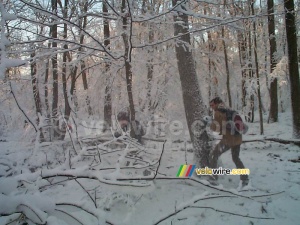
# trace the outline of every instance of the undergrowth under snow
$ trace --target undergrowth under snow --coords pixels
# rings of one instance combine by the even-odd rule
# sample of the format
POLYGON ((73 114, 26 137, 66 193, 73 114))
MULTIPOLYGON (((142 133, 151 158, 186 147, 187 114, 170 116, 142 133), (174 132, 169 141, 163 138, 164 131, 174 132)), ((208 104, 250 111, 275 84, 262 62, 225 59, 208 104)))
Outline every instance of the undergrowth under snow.
MULTIPOLYGON (((171 224, 175 225, 186 224, 192 225, 201 224, 264 224, 298 224, 300 220, 299 208, 300 204, 300 164, 291 162, 290 159, 297 159, 300 155, 300 149, 297 145, 263 141, 247 142, 242 145, 240 156, 245 165, 251 172, 250 177, 251 181, 248 186, 238 192, 239 176, 224 176, 219 178, 219 186, 211 186, 208 181, 195 176, 190 179, 174 179, 181 164, 193 164, 193 155, 190 144, 167 140, 162 155, 163 143, 147 140, 144 147, 127 141, 100 141, 93 138, 81 138, 81 145, 77 144, 77 156, 68 139, 62 142, 44 143, 34 147, 34 142, 28 142, 20 140, 14 140, 13 136, 8 136, 5 141, 0 142, 0 220, 0 224, 22 224, 22 219, 30 224, 118 224, 171 224), (159 164, 159 169, 155 180, 152 179, 159 164)), ((256 140, 271 137, 291 139, 291 119, 288 113, 280 115, 280 122, 273 124, 265 124, 265 136, 257 135, 259 127, 258 123, 251 124, 248 134, 244 136, 244 140, 256 140)), ((227 168, 235 168, 229 151, 220 156, 220 165, 227 168)))

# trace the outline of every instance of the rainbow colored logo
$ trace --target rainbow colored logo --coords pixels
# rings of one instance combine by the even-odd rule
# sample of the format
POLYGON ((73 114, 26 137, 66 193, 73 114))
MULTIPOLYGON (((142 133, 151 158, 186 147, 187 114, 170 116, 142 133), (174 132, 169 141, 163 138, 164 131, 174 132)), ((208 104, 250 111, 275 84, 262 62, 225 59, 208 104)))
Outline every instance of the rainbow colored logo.
POLYGON ((196 165, 181 165, 178 171, 176 176, 179 177, 191 177, 193 173, 195 170, 196 165))

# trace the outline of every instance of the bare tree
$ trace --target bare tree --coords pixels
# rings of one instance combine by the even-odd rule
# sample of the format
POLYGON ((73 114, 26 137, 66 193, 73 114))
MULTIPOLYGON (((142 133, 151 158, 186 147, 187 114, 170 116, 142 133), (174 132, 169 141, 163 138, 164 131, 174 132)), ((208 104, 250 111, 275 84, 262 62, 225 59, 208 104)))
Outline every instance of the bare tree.
MULTIPOLYGON (((128 3, 130 1, 122 0, 121 10, 123 15, 122 21, 123 29, 122 38, 123 38, 125 50, 124 55, 126 79, 127 89, 128 99, 129 103, 130 115, 131 122, 135 120, 135 109, 133 97, 133 90, 132 92, 133 86, 132 81, 133 73, 132 75, 131 56, 132 47, 131 42, 131 34, 129 37, 128 32, 128 26, 129 28, 129 33, 131 33, 132 25, 133 24, 128 24, 128 20, 131 16, 130 6, 128 3), (127 1, 128 7, 126 11, 126 8, 126 3, 127 1)), ((132 129, 131 135, 134 136, 134 130, 132 129)))
MULTIPOLYGON (((60 135, 58 131, 59 129, 58 110, 58 64, 57 53, 53 53, 51 60, 52 62, 52 67, 53 85, 53 89, 52 112, 53 130, 54 138, 58 138, 60 135)), ((53 20, 53 24, 51 28, 51 37, 53 38, 52 43, 52 48, 55 49, 57 48, 57 41, 54 39, 57 39, 57 24, 54 18, 53 20)), ((52 14, 57 14, 57 0, 51 0, 52 10, 52 14)))
MULTIPOLYGON (((276 56, 277 50, 275 33, 274 8, 274 2, 273 0, 269 0, 267 1, 268 13, 268 30, 269 34, 270 52, 270 73, 272 74, 276 66, 277 62, 276 56)), ((270 105, 269 120, 272 124, 272 122, 277 122, 278 120, 278 105, 277 84, 277 78, 275 77, 271 79, 270 88, 270 105)))
MULTIPOLYGON (((225 66, 226 74, 226 82, 227 94, 229 106, 231 109, 232 105, 232 102, 230 86, 230 75, 228 61, 228 56, 226 43, 225 38, 225 26, 222 26, 221 30, 222 38, 222 43, 224 55, 225 66)), ((225 11, 227 2, 228 1, 224 0, 223 5, 224 15, 225 13, 225 11)))
MULTIPOLYGON (((251 22, 252 21, 248 20, 247 24, 248 32, 247 34, 248 40, 248 78, 251 82, 254 76, 253 73, 254 73, 253 69, 252 54, 252 43, 253 45, 252 39, 252 35, 251 22)), ((254 122, 254 95, 253 93, 249 93, 250 97, 249 99, 250 101, 250 108, 248 114, 248 122, 254 122)), ((253 4, 253 0, 248 0, 249 13, 247 14, 251 15, 251 5, 253 4)))
POLYGON ((293 136, 296 138, 300 138, 300 100, 299 102, 300 91, 299 74, 297 49, 297 34, 295 16, 294 0, 286 0, 284 2, 285 14, 286 28, 287 42, 289 63, 289 73, 291 88, 290 86, 291 92, 291 97, 293 121, 293 136))
MULTIPOLYGON (((68 50, 68 45, 65 43, 63 47, 64 50, 63 55, 62 73, 62 77, 63 91, 65 105, 64 118, 64 122, 62 126, 61 133, 61 137, 59 137, 63 140, 65 136, 67 127, 67 124, 65 123, 68 123, 71 111, 71 107, 70 106, 68 97, 67 78, 67 57, 69 53, 67 50, 68 50)), ((65 0, 65 2, 63 10, 64 18, 66 19, 68 15, 68 0, 65 0)), ((63 38, 66 39, 67 39, 67 35, 68 27, 66 23, 64 23, 63 34, 63 38)))
MULTIPOLYGON (((256 23, 257 22, 253 21, 253 27, 254 35, 253 33, 254 51, 254 56, 256 73, 257 91, 257 95, 259 106, 258 111, 259 109, 260 127, 260 132, 261 136, 264 132, 263 127, 263 120, 262 109, 262 105, 260 85, 260 81, 259 68, 257 50, 258 50, 257 48, 256 27, 256 23)), ((252 1, 251 7, 252 13, 253 16, 255 14, 254 7, 254 1, 252 1)))
MULTIPOLYGON (((79 26, 80 40, 80 44, 79 53, 82 54, 81 51, 82 53, 84 49, 83 48, 84 40, 85 36, 83 31, 86 29, 87 25, 87 14, 89 1, 84 1, 79 3, 81 11, 82 15, 83 13, 83 18, 79 20, 79 26)), ((84 59, 81 59, 80 61, 80 65, 84 90, 86 91, 86 102, 88 110, 88 114, 91 115, 93 114, 92 109, 90 103, 90 98, 88 92, 88 87, 87 74, 86 63, 84 59)))
MULTIPOLYGON (((194 63, 194 59, 192 53, 190 49, 190 38, 188 16, 187 14, 183 13, 183 11, 187 10, 187 3, 181 3, 178 7, 180 10, 177 11, 177 15, 174 16, 174 35, 176 36, 180 34, 182 35, 178 38, 178 43, 175 48, 180 79, 181 83, 183 100, 187 122, 189 133, 190 134, 194 149, 194 157, 198 160, 197 164, 199 164, 203 167, 208 166, 209 162, 208 160, 209 150, 208 139, 208 135, 201 121, 203 117, 206 113, 206 109, 201 95, 194 63)), ((173 7, 177 5, 180 1, 176 0, 172 0, 173 7)))
MULTIPOLYGON (((34 60, 35 54, 36 56, 34 47, 32 47, 31 60, 30 59, 31 65, 30 64, 31 72, 31 77, 32 87, 34 99, 36 111, 37 119, 36 118, 37 126, 41 125, 40 124, 40 117, 42 114, 42 109, 40 96, 37 79, 37 66, 35 61, 34 60)), ((39 128, 40 136, 40 141, 44 141, 44 137, 42 127, 39 128)))
MULTIPOLYGON (((109 127, 110 127, 112 123, 111 119, 112 115, 112 99, 111 94, 112 88, 111 79, 109 75, 110 74, 105 74, 106 76, 105 97, 104 95, 105 100, 104 101, 104 120, 109 127)), ((103 21, 104 45, 108 50, 110 50, 110 29, 109 20, 106 18, 104 18, 103 21)), ((106 16, 108 15, 108 11, 107 4, 105 1, 103 1, 102 6, 103 15, 106 16)), ((105 72, 108 73, 110 68, 110 62, 106 62, 105 65, 105 72)))

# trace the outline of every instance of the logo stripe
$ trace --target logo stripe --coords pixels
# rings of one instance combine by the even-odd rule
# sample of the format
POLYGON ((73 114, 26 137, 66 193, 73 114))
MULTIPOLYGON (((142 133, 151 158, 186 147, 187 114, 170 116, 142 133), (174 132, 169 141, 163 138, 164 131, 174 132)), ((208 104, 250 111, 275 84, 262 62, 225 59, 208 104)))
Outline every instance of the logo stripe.
POLYGON ((185 177, 188 177, 192 168, 192 165, 189 165, 187 171, 185 175, 185 177))
POLYGON ((180 177, 184 176, 184 173, 187 167, 187 165, 183 165, 182 170, 180 174, 180 177))
POLYGON ((176 177, 179 177, 182 169, 183 167, 183 166, 182 164, 179 168, 178 172, 177 173, 176 177))
POLYGON ((191 177, 193 173, 195 170, 196 165, 193 165, 188 176, 191 177))

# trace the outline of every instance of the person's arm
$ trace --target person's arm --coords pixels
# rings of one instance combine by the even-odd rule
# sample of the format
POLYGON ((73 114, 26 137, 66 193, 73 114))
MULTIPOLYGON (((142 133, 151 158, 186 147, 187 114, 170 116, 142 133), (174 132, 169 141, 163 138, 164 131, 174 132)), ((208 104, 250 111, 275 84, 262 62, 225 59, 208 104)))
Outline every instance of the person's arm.
POLYGON ((210 128, 212 131, 219 132, 222 130, 222 116, 220 112, 219 111, 215 111, 214 114, 214 118, 210 126, 210 128))

